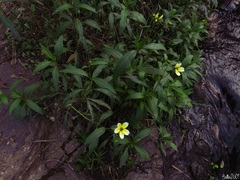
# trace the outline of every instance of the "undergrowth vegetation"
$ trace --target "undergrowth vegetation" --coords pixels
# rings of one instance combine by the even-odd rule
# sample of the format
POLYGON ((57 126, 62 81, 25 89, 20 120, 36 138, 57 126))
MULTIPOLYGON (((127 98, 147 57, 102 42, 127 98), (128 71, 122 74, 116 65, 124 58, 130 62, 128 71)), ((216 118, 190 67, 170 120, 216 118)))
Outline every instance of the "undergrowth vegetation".
POLYGON ((32 115, 32 111, 45 115, 52 121, 61 120, 54 116, 56 108, 60 112, 63 122, 73 121, 75 125, 81 123, 78 135, 79 142, 86 145, 87 151, 76 160, 83 167, 93 170, 100 166, 103 170, 109 160, 119 163, 120 167, 133 164, 137 153, 141 156, 142 160, 150 160, 149 153, 137 144, 140 140, 150 135, 150 127, 154 124, 159 130, 159 139, 158 143, 164 155, 166 155, 165 145, 169 145, 177 151, 176 145, 172 141, 172 137, 167 131, 166 127, 181 108, 191 107, 191 101, 189 97, 192 91, 191 87, 196 83, 200 75, 199 64, 202 59, 199 43, 206 34, 206 22, 204 18, 204 14, 199 7, 206 7, 201 1, 187 0, 160 1, 156 0, 143 1, 139 0, 57 0, 53 1, 45 0, 40 1, 32 0, 30 1, 11 1, 17 5, 7 17, 13 21, 15 26, 7 19, 3 18, 6 26, 12 31, 7 31, 8 39, 24 60, 23 64, 28 68, 34 68, 33 72, 41 77, 41 81, 28 87, 22 92, 16 90, 18 82, 13 84, 8 95, 0 94, 2 102, 9 107, 9 111, 22 119, 32 115))

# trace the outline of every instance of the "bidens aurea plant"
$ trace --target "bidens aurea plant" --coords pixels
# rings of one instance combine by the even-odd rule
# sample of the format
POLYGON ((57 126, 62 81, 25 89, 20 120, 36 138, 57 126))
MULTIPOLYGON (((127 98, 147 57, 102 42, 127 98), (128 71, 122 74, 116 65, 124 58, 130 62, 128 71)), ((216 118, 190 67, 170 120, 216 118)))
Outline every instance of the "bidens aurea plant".
MULTIPOLYGON (((120 159, 121 165, 136 157, 131 148, 135 149, 144 159, 148 159, 145 151, 136 145, 143 138, 149 136, 150 130, 141 130, 150 126, 164 126, 171 121, 179 108, 191 107, 191 102, 188 97, 191 87, 200 73, 198 64, 201 60, 201 53, 198 44, 205 32, 204 22, 199 19, 193 1, 158 1, 152 0, 144 2, 133 0, 126 1, 112 0, 90 0, 86 1, 74 0, 61 0, 55 1, 43 0, 43 5, 39 5, 36 1, 31 1, 32 5, 28 3, 22 5, 26 7, 35 7, 30 11, 19 11, 21 16, 17 20, 24 30, 23 43, 33 43, 35 48, 40 41, 42 51, 47 57, 34 58, 39 62, 34 72, 42 74, 43 90, 46 94, 38 101, 47 112, 52 112, 51 107, 55 101, 64 103, 59 105, 66 121, 71 121, 84 127, 79 130, 79 142, 85 141, 88 149, 78 160, 79 164, 92 170, 97 167, 106 165, 104 156, 122 155, 120 159), (113 138, 117 138, 118 143, 111 144, 109 136, 113 134, 113 138), (111 134, 106 131, 111 124, 117 124, 117 127, 111 126, 111 134), (125 139, 130 133, 127 127, 131 123, 131 136, 125 139), (126 119, 124 123, 118 123, 120 119, 126 119), (29 39, 29 32, 35 35, 29 39), (117 116, 118 109, 121 113, 121 117, 117 116), (45 30, 38 27, 49 27, 45 30), (38 11, 41 15, 35 16, 38 11), (127 113, 122 113, 127 109, 127 113), (49 101, 53 103, 48 105, 49 101)), ((171 139, 166 130, 159 129, 160 137, 168 137, 161 139, 162 146, 168 144, 176 149, 173 145, 171 139)), ((41 114, 38 107, 30 101, 26 101, 29 108, 41 114)), ((6 98, 0 94, 0 99, 7 104, 6 98)), ((16 107, 19 103, 18 98, 12 107, 16 107)))

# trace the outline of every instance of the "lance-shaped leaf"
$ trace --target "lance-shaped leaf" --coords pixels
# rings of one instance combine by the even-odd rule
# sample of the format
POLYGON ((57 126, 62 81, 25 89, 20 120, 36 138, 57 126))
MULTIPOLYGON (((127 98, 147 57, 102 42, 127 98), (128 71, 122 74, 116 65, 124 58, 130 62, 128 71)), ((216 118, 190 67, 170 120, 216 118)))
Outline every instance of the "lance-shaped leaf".
POLYGON ((127 9, 123 9, 121 12, 120 18, 119 29, 119 34, 122 34, 127 26, 127 20, 128 10, 127 9))
POLYGON ((65 73, 69 73, 70 74, 84 76, 88 77, 88 75, 84 70, 77 68, 74 66, 68 65, 70 66, 68 66, 64 69, 59 72, 65 73))
POLYGON ((42 115, 43 113, 42 109, 37 105, 39 104, 37 104, 31 100, 27 100, 27 104, 29 108, 30 108, 36 112, 42 115))
POLYGON ((152 50, 154 51, 155 50, 165 50, 166 52, 166 49, 162 43, 151 43, 147 45, 143 48, 147 49, 152 50))
POLYGON ((59 12, 67 10, 73 8, 73 6, 67 3, 65 4, 64 4, 56 9, 53 13, 54 14, 59 13, 59 12))
POLYGON ((96 129, 86 138, 86 139, 84 143, 86 145, 88 145, 89 149, 90 153, 91 152, 97 147, 98 143, 100 137, 105 133, 106 129, 105 127, 101 127, 96 129))
POLYGON ((0 12, 0 20, 5 27, 10 29, 11 32, 14 38, 17 38, 15 39, 20 40, 20 36, 16 29, 14 24, 5 16, 4 17, 3 13, 0 12))
POLYGON ((114 94, 116 94, 116 92, 112 86, 113 85, 111 85, 105 80, 101 78, 94 78, 93 81, 101 88, 107 89, 108 90, 114 94))
POLYGON ((81 3, 77 6, 80 8, 85 9, 92 12, 97 13, 95 9, 92 7, 84 3, 81 3))
POLYGON ((63 40, 63 35, 61 35, 56 42, 55 46, 54 47, 55 53, 57 58, 59 58, 60 57, 63 52, 64 54, 63 40))
POLYGON ((118 77, 131 65, 132 61, 135 57, 137 53, 135 50, 133 50, 128 52, 119 60, 119 61, 116 66, 113 73, 113 82, 115 83, 118 77))

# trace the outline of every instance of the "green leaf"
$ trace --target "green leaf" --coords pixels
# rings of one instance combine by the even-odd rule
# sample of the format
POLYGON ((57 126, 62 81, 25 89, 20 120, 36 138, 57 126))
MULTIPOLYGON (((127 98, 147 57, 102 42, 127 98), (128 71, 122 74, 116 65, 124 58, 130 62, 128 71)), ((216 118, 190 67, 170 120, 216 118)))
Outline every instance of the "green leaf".
POLYGON ((169 121, 173 119, 174 115, 174 111, 171 107, 171 109, 169 109, 168 114, 168 119, 169 121))
POLYGON ((45 68, 49 66, 54 66, 54 63, 50 61, 45 60, 45 61, 38 63, 38 64, 33 72, 34 74, 45 68))
POLYGON ((175 144, 171 141, 166 141, 166 143, 176 151, 178 151, 176 144, 175 144))
POLYGON ((65 73, 69 73, 70 74, 84 76, 88 77, 88 75, 84 70, 77 68, 74 66, 68 65, 70 66, 68 66, 64 69, 59 72, 65 73))
POLYGON ((127 6, 129 8, 135 6, 137 2, 137 0, 123 0, 125 6, 127 6))
POLYGON ((151 43, 149 44, 144 47, 145 49, 154 50, 162 50, 166 51, 166 49, 162 43, 151 43))
POLYGON ((166 155, 166 151, 164 146, 163 143, 160 143, 160 147, 164 155, 165 157, 166 155))
POLYGON ((3 104, 8 105, 9 104, 8 99, 8 98, 0 89, 0 106, 3 102, 3 104))
POLYGON ((98 145, 99 139, 97 139, 93 141, 88 145, 89 149, 88 154, 90 154, 95 150, 98 145))
POLYGON ((116 94, 116 92, 112 86, 105 80, 100 78, 94 78, 93 80, 99 87, 107 89, 113 93, 114 94, 116 94))
POLYGON ((17 106, 14 110, 12 114, 14 114, 12 115, 18 119, 23 120, 25 118, 26 118, 27 115, 29 115, 29 109, 27 109, 23 106, 19 105, 20 106, 17 106))
POLYGON ((146 25, 147 23, 147 21, 144 16, 140 13, 136 11, 131 11, 130 14, 130 18, 134 20, 142 23, 146 25))
POLYGON ((183 42, 183 39, 174 39, 170 41, 170 44, 175 45, 179 44, 183 42))
POLYGON ((145 97, 143 93, 141 92, 136 92, 138 93, 133 93, 126 97, 126 99, 143 99, 145 97))
POLYGON ((148 105, 150 112, 149 112, 155 120, 158 118, 158 99, 155 97, 151 97, 150 99, 149 97, 148 104, 148 105))
POLYGON ((148 152, 142 148, 138 146, 134 146, 135 150, 140 154, 142 160, 150 160, 150 157, 148 152))
POLYGON ((105 120, 114 114, 113 113, 111 110, 109 110, 105 112, 100 116, 99 123, 97 124, 100 124, 105 120))
POLYGON ((194 55, 190 54, 186 56, 182 62, 182 66, 185 66, 191 64, 192 58, 193 60, 193 56, 194 55))
POLYGON ((64 103, 66 103, 73 98, 74 98, 82 91, 84 90, 82 89, 75 89, 77 90, 73 90, 71 93, 67 94, 67 95, 64 99, 64 103))
POLYGON ((98 65, 95 69, 92 74, 92 78, 96 78, 102 71, 106 66, 107 65, 98 65))
POLYGON ((86 145, 88 145, 93 142, 97 139, 98 139, 105 133, 106 129, 105 127, 102 127, 95 129, 86 139, 84 143, 86 145))
POLYGON ((131 65, 132 61, 135 57, 137 53, 135 50, 134 50, 127 52, 118 62, 113 72, 113 82, 115 83, 118 77, 131 65))
POLYGON ((59 80, 59 73, 58 68, 59 67, 55 66, 52 72, 52 76, 53 84, 55 89, 58 90, 59 86, 58 88, 59 80))
POLYGON ((126 76, 126 78, 128 78, 135 83, 142 85, 146 87, 147 87, 147 86, 146 82, 139 80, 140 79, 136 76, 128 75, 130 76, 126 76))
POLYGON ((0 12, 0 21, 2 22, 3 26, 6 26, 4 27, 9 28, 14 38, 17 38, 15 39, 20 40, 21 38, 15 27, 15 26, 4 14, 0 12))
POLYGON ((80 8, 85 9, 92 12, 97 13, 95 9, 92 7, 84 3, 81 3, 77 6, 80 8))
POLYGON ((127 9, 123 9, 121 12, 120 18, 119 29, 119 34, 121 35, 123 33, 126 28, 127 24, 127 20, 128 10, 127 9))
POLYGON ((170 84, 170 87, 182 87, 182 84, 179 80, 175 80, 174 82, 170 84))
POLYGON ((62 54, 64 53, 63 42, 63 35, 61 35, 56 42, 55 46, 54 47, 55 53, 57 58, 59 58, 61 55, 62 54))
POLYGON ((123 8, 123 4, 118 1, 120 0, 108 0, 109 4, 110 2, 112 6, 113 5, 115 7, 119 8, 123 8))
POLYGON ((171 139, 172 138, 171 134, 167 133, 163 134, 162 134, 161 138, 166 139, 171 139))
POLYGON ((1 100, 3 104, 8 105, 9 104, 7 96, 6 97, 5 95, 1 97, 1 100))
POLYGON ((151 134, 151 130, 148 128, 147 128, 143 130, 138 133, 134 138, 135 142, 137 143, 142 139, 150 135, 151 134))
POLYGON ((168 130, 163 126, 159 126, 158 128, 159 132, 161 135, 162 136, 165 134, 170 134, 166 131, 168 130))
POLYGON ((98 88, 94 89, 94 90, 102 93, 106 95, 111 98, 115 98, 115 93, 114 93, 111 91, 107 89, 103 88, 98 88))
POLYGON ((80 39, 83 39, 83 27, 81 21, 79 19, 75 19, 75 27, 78 33, 80 39))
POLYGON ((168 112, 168 107, 166 106, 161 102, 158 104, 158 107, 162 110, 166 112, 168 112))
POLYGON ((9 88, 8 90, 10 95, 11 95, 14 90, 15 90, 18 85, 19 84, 24 80, 18 80, 14 82, 13 82, 9 88))
POLYGON ((52 54, 50 50, 40 43, 41 48, 44 54, 49 58, 54 61, 56 60, 56 57, 52 54))
POLYGON ((58 36, 64 33, 65 30, 69 27, 71 27, 69 26, 73 23, 70 21, 64 21, 66 22, 62 22, 58 25, 57 30, 57 36, 58 36))
POLYGON ((13 111, 18 105, 19 107, 19 105, 21 101, 21 99, 17 99, 13 101, 9 108, 9 112, 11 115, 13 111))
POLYGON ((111 108, 108 104, 101 100, 97 99, 88 98, 88 100, 89 100, 101 106, 103 106, 110 110, 111 108))
POLYGON ((108 63, 108 62, 100 60, 93 60, 91 64, 91 66, 100 65, 107 65, 108 63))
POLYGON ((91 104, 89 100, 87 100, 87 107, 89 114, 90 112, 91 120, 94 121, 95 117, 95 115, 93 111, 92 102, 91 104))
POLYGON ((53 13, 54 14, 59 13, 59 12, 67 10, 73 8, 73 6, 67 3, 66 3, 62 5, 56 9, 53 13))
POLYGON ((114 17, 112 12, 110 12, 108 18, 109 24, 111 31, 114 27, 114 17))
POLYGON ((112 55, 114 58, 119 59, 123 57, 122 53, 118 50, 111 48, 106 48, 104 49, 105 51, 108 55, 112 55))
POLYGON ((87 19, 89 20, 85 20, 84 23, 100 31, 101 31, 100 25, 95 21, 93 20, 87 19))
POLYGON ((36 103, 31 100, 27 100, 27 104, 29 108, 30 108, 36 112, 42 115, 43 115, 43 111, 42 110, 36 103))
POLYGON ((32 84, 26 87, 23 91, 24 94, 29 94, 35 92, 39 87, 41 83, 39 82, 32 84))
MULTIPOLYGON (((130 143, 130 142, 127 138, 123 139, 119 139, 121 138, 117 139, 116 143, 118 144, 125 145, 130 143)), ((114 127, 114 129, 115 129, 115 128, 114 127)))
POLYGON ((125 149, 120 159, 120 168, 125 165, 128 158, 128 148, 125 148, 125 149))

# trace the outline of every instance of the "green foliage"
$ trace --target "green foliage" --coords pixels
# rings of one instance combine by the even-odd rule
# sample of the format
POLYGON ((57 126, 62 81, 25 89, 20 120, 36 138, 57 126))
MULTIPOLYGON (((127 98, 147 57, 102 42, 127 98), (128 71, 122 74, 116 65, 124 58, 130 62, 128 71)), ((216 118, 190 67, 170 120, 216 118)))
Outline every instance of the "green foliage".
POLYGON ((177 147, 172 141, 173 136, 172 138, 171 134, 168 133, 166 128, 162 126, 159 126, 158 129, 160 136, 159 141, 159 145, 162 151, 165 156, 167 155, 165 148, 166 145, 168 145, 173 149, 176 151, 178 151, 177 147))
POLYGON ((5 14, 4 13, 3 9, 0 7, 0 20, 2 24, 5 28, 9 28, 13 37, 18 40, 22 39, 21 38, 17 30, 16 29, 16 28, 13 22, 7 18, 5 14))
POLYGON ((23 119, 29 117, 31 118, 32 116, 32 111, 36 112, 42 115, 44 113, 43 112, 42 108, 38 105, 37 100, 38 102, 36 95, 32 94, 39 88, 40 84, 41 83, 37 83, 27 86, 23 91, 19 91, 17 88, 18 84, 22 81, 16 81, 9 87, 9 91, 8 95, 5 95, 1 90, 0 93, 0 105, 3 104, 9 107, 9 113, 12 114, 19 119, 23 119))
MULTIPOLYGON (((179 109, 193 106, 189 97, 191 93, 191 87, 196 83, 201 73, 199 64, 202 60, 199 44, 207 32, 204 17, 199 10, 204 4, 200 1, 161 1, 151 0, 147 2, 132 0, 107 0, 103 1, 97 0, 82 1, 78 0, 68 0, 50 1, 45 0, 41 1, 22 2, 22 9, 13 10, 13 15, 20 15, 17 21, 17 27, 22 37, 21 41, 16 42, 17 47, 29 51, 33 51, 39 60, 33 72, 41 75, 42 94, 38 100, 26 98, 26 92, 10 91, 10 97, 13 101, 9 108, 10 113, 20 108, 26 115, 30 109, 42 114, 42 109, 36 104, 41 101, 45 105, 47 100, 57 99, 61 102, 62 112, 66 114, 65 119, 80 123, 84 127, 79 133, 79 139, 87 148, 87 152, 82 156, 78 158, 78 162, 82 163, 92 170, 96 164, 104 164, 103 160, 108 147, 108 151, 112 150, 111 157, 119 156, 120 167, 130 163, 134 158, 133 154, 137 152, 144 161, 150 158, 147 152, 138 145, 139 141, 150 134, 150 130, 143 128, 146 123, 158 125, 159 135, 159 145, 166 156, 165 146, 168 145, 177 151, 177 147, 172 141, 172 137, 167 131, 164 125, 170 123, 179 109), (108 128, 124 119, 129 122, 133 132, 128 138, 120 139, 108 128), (179 62, 184 69, 179 76, 175 73, 175 66, 179 62), (158 14, 163 17, 158 21, 155 20, 153 14, 158 14), (116 112, 121 112, 121 117, 116 117, 116 112), (110 140, 113 135, 113 142, 110 140)), ((1 103, 8 105, 9 101, 4 94, 0 93, 1 103)), ((45 110, 51 111, 50 107, 45 110)))
POLYGON ((218 169, 219 167, 219 165, 215 163, 211 162, 212 169, 218 169))
MULTIPOLYGON (((120 162, 119 166, 121 167, 127 163, 129 156, 129 154, 136 154, 131 151, 133 151, 137 152, 140 156, 142 160, 150 160, 150 156, 149 156, 148 152, 139 146, 138 147, 138 142, 144 138, 150 135, 151 131, 147 128, 148 129, 144 129, 141 131, 136 135, 129 140, 130 139, 121 139, 115 135, 113 137, 114 149, 114 156, 121 154, 120 158, 120 162)), ((113 129, 116 127, 114 126, 111 128, 113 129)))

